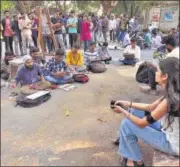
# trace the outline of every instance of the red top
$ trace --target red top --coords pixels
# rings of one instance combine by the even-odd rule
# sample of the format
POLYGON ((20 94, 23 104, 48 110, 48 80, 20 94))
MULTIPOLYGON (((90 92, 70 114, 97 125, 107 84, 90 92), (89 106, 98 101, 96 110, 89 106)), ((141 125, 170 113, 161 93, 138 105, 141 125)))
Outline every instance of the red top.
POLYGON ((86 41, 91 40, 92 36, 91 38, 90 25, 91 24, 87 21, 82 21, 81 25, 81 29, 80 38, 82 41, 86 41))
POLYGON ((13 32, 11 28, 11 22, 9 18, 5 18, 5 25, 4 36, 10 37, 13 36, 13 32))

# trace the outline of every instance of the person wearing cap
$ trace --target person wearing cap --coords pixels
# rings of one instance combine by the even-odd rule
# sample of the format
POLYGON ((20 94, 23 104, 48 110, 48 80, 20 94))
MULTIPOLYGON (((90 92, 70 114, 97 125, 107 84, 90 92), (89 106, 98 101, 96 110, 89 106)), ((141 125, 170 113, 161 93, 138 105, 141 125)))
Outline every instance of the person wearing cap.
POLYGON ((50 88, 51 84, 48 82, 44 80, 43 74, 41 68, 38 64, 34 63, 32 57, 29 55, 25 55, 23 58, 24 66, 23 66, 19 69, 15 78, 15 82, 12 86, 14 89, 19 83, 21 86, 21 93, 24 94, 29 95, 35 93, 39 90, 44 90, 50 88))

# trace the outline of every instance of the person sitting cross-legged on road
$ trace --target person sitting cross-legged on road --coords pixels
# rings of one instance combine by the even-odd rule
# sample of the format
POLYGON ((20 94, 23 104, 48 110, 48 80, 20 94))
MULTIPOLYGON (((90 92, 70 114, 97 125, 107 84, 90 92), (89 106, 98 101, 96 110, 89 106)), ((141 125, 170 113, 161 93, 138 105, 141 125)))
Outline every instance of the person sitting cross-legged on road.
POLYGON ((32 57, 30 55, 26 55, 23 57, 24 65, 24 66, 20 68, 18 72, 17 73, 15 80, 15 83, 12 84, 13 89, 14 88, 20 83, 22 87, 21 88, 21 93, 27 95, 29 95, 35 93, 40 90, 44 90, 50 88, 51 84, 48 82, 44 80, 43 74, 41 68, 38 64, 34 63, 32 57))
POLYGON ((85 64, 87 68, 88 68, 91 62, 95 61, 99 61, 100 59, 99 55, 98 54, 98 48, 97 50, 95 42, 91 42, 89 48, 84 54, 85 64))
POLYGON ((125 65, 134 65, 136 64, 139 59, 140 61, 141 52, 140 47, 136 45, 136 41, 133 37, 133 39, 131 39, 131 44, 126 47, 123 54, 124 58, 125 59, 119 61, 125 65))
POLYGON ((82 72, 86 70, 86 66, 84 65, 84 61, 82 52, 78 49, 80 49, 80 46, 78 44, 74 44, 71 50, 67 52, 66 59, 67 66, 68 66, 71 72, 75 74, 75 73, 82 72))
POLYGON ((103 42, 102 46, 99 42, 98 56, 99 56, 102 62, 103 60, 105 64, 110 64, 111 59, 112 61, 112 56, 111 58, 108 47, 108 43, 107 42, 103 42))
POLYGON ((35 63, 39 64, 41 66, 45 65, 46 62, 42 55, 40 53, 39 48, 38 48, 34 46, 35 47, 31 47, 30 50, 30 54, 35 63))
POLYGON ((56 49, 55 57, 51 59, 48 61, 44 70, 44 75, 46 80, 53 84, 60 84, 73 83, 72 74, 69 70, 64 60, 63 60, 65 55, 64 51, 60 49, 58 49, 57 51, 56 49))
POLYGON ((150 145, 156 149, 173 156, 179 156, 179 127, 180 107, 179 105, 180 101, 179 97, 180 93, 179 72, 179 62, 177 58, 173 57, 169 57, 160 61, 156 75, 156 81, 161 85, 164 90, 164 96, 158 99, 154 102, 150 104, 137 103, 125 101, 116 101, 113 111, 119 113, 123 113, 127 117, 123 120, 119 129, 120 134, 119 145, 119 152, 122 157, 121 166, 144 166, 142 153, 138 144, 139 139, 150 145), (128 110, 122 108, 117 104, 121 104, 121 106, 129 107, 128 110))

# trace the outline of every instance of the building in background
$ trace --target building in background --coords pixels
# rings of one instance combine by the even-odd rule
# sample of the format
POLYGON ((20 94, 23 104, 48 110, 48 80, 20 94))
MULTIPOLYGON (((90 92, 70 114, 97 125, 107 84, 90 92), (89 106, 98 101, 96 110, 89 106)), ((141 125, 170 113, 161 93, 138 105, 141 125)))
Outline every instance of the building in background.
POLYGON ((179 23, 179 2, 177 1, 162 1, 159 3, 160 4, 153 7, 148 11, 148 15, 146 16, 147 24, 151 24, 156 27, 164 31, 167 31, 172 28, 177 28, 177 26, 179 23))

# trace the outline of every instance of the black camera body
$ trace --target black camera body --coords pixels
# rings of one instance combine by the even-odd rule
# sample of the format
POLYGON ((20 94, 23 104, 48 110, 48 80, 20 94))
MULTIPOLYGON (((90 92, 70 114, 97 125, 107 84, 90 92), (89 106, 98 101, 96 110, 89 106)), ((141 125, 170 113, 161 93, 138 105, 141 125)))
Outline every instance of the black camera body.
MULTIPOLYGON (((115 105, 116 101, 112 100, 110 104, 110 108, 113 109, 115 108, 115 105)), ((128 110, 128 107, 126 107, 121 103, 117 103, 116 105, 121 107, 125 110, 128 110)))

